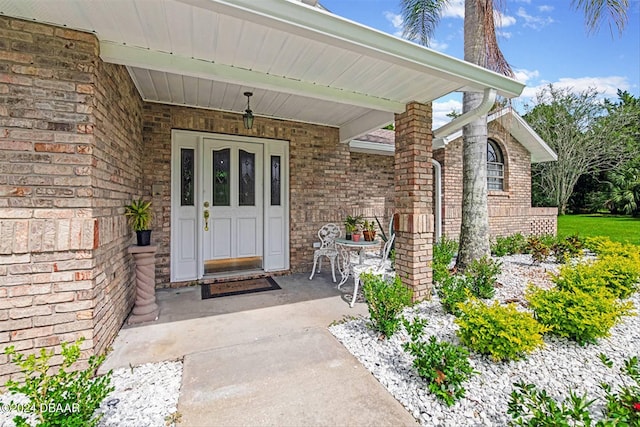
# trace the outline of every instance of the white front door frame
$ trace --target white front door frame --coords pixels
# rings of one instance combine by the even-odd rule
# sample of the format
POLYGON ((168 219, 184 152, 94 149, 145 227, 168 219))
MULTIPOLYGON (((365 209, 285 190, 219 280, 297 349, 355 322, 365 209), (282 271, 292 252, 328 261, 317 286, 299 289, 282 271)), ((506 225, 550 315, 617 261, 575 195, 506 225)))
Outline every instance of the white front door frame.
POLYGON ((289 141, 173 129, 172 133, 171 172, 171 232, 170 255, 170 282, 178 282, 202 279, 204 275, 204 230, 205 226, 204 213, 204 174, 205 139, 239 143, 263 144, 263 202, 262 219, 263 237, 262 242, 263 268, 264 272, 288 270, 290 265, 289 240, 289 141), (184 197, 183 186, 185 179, 182 173, 183 154, 193 156, 192 175, 190 184, 194 191, 191 197, 184 197), (272 185, 281 194, 272 196, 272 185))

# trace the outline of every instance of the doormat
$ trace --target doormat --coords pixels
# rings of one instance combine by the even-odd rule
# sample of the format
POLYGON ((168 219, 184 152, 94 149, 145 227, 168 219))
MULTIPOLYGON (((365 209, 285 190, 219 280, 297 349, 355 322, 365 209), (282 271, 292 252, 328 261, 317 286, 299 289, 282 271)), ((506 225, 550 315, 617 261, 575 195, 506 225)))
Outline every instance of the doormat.
POLYGON ((202 299, 205 299, 244 294, 273 290, 277 290, 282 288, 270 277, 265 277, 263 278, 251 279, 245 280, 206 284, 201 285, 202 295, 202 299))

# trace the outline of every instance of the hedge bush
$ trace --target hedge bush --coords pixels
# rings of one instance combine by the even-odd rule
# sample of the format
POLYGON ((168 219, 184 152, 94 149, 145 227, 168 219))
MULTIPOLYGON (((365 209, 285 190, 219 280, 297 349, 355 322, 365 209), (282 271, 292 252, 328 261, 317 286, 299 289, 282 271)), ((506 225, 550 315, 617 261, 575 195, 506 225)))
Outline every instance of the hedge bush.
POLYGON ((617 256, 607 255, 602 258, 594 262, 579 264, 575 266, 563 266, 557 275, 552 275, 552 281, 556 284, 559 289, 568 290, 572 288, 576 288, 589 293, 595 293, 600 288, 605 288, 612 292, 615 297, 624 299, 629 297, 638 290, 638 282, 640 279, 640 264, 632 259, 624 256, 617 256))
POLYGON ((611 328, 620 320, 622 316, 630 314, 633 307, 632 302, 620 302, 612 292, 602 286, 586 292, 578 288, 543 290, 530 285, 526 292, 526 299, 529 303, 530 308, 534 311, 536 319, 542 324, 551 329, 551 333, 577 341, 579 344, 594 343, 600 338, 608 336, 611 328))
POLYGON ((461 315, 454 321, 459 327, 457 333, 463 343, 471 349, 480 353, 489 355, 494 361, 509 360, 516 360, 544 345, 542 336, 549 328, 538 323, 530 313, 518 311, 514 303, 502 306, 496 301, 489 307, 477 299, 473 298, 469 302, 459 304, 461 315))

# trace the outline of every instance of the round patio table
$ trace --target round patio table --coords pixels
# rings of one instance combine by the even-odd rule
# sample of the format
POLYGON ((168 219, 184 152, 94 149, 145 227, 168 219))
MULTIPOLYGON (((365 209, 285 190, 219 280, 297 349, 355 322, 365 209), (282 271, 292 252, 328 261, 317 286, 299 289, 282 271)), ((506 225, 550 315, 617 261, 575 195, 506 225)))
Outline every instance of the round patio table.
POLYGON ((359 251, 359 263, 361 266, 364 262, 365 251, 367 248, 379 246, 380 242, 379 240, 369 241, 356 241, 339 238, 335 239, 336 247, 338 247, 339 257, 338 267, 341 274, 341 280, 338 285, 338 288, 346 282, 351 272, 351 264, 349 258, 349 253, 354 250, 359 251))

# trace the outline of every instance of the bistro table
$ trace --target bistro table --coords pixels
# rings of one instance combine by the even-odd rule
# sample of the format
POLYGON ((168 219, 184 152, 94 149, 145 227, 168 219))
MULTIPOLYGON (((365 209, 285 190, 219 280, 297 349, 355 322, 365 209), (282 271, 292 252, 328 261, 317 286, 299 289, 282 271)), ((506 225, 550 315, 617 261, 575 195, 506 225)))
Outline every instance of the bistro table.
POLYGON ((381 245, 379 240, 369 241, 356 241, 338 238, 334 241, 339 251, 339 270, 341 274, 341 280, 337 287, 339 287, 346 282, 351 271, 350 262, 350 251, 359 251, 359 264, 363 264, 366 249, 381 245))

